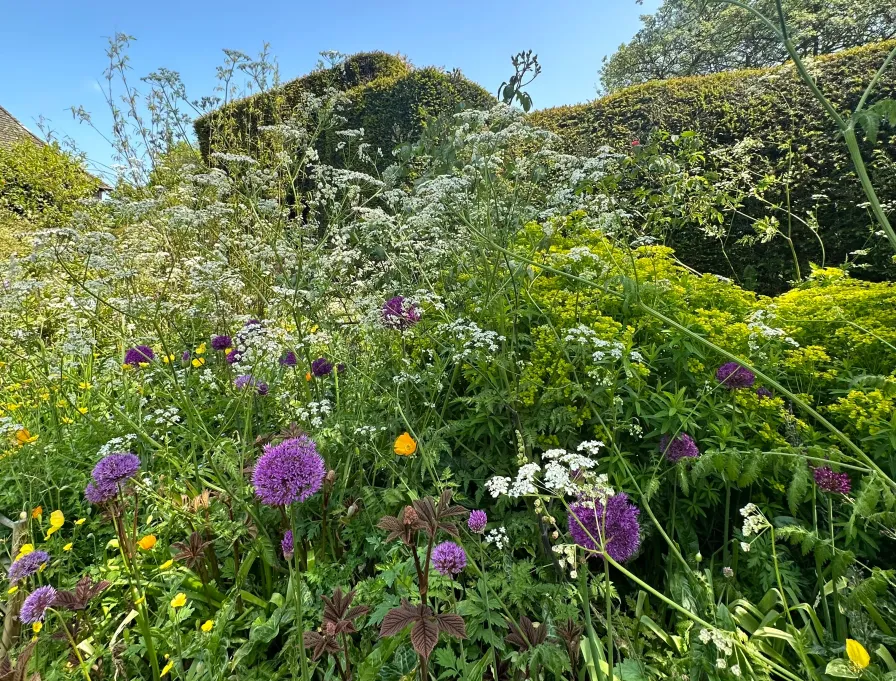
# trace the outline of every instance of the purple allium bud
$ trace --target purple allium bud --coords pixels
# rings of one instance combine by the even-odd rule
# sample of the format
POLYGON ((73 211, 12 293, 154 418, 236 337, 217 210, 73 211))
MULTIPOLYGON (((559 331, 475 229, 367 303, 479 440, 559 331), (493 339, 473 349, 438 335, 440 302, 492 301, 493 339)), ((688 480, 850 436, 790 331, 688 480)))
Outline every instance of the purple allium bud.
POLYGON ((232 349, 226 356, 226 362, 231 365, 237 363, 241 358, 241 353, 236 349, 232 349))
POLYGON ((330 374, 333 370, 333 366, 329 361, 322 357, 314 360, 311 365, 311 372, 316 377, 322 377, 330 374))
POLYGON ((603 538, 607 553, 616 561, 621 563, 631 558, 637 551, 640 545, 639 509, 631 503, 625 493, 617 493, 606 501, 606 511, 602 502, 596 501, 592 504, 579 503, 571 505, 568 520, 568 527, 570 534, 575 542, 586 549, 602 555, 600 543, 603 538))
POLYGON ((105 487, 114 487, 134 476, 140 468, 140 459, 132 453, 126 452, 120 452, 107 455, 97 463, 92 472, 92 476, 97 485, 105 487))
POLYGON ((814 469, 813 474, 816 485, 823 491, 830 493, 848 494, 851 490, 851 483, 848 474, 844 473, 836 473, 829 467, 819 467, 814 469))
POLYGON ((299 501, 304 501, 320 490, 326 473, 325 463, 317 451, 315 443, 305 435, 296 438, 292 438, 275 445, 266 445, 263 453, 256 464, 253 474, 253 482, 257 496, 264 504, 272 506, 284 506, 299 501))
POLYGON ((109 485, 99 484, 92 480, 86 487, 84 494, 87 501, 91 503, 99 505, 108 502, 116 496, 117 492, 117 487, 113 485, 109 485))
POLYGON ((768 389, 764 387, 759 387, 756 392, 759 399, 770 399, 773 397, 773 393, 768 389))
POLYGON ((470 531, 477 534, 481 534, 484 532, 487 522, 487 514, 481 510, 472 510, 469 516, 467 524, 470 531))
POLYGON ((280 358, 279 363, 284 366, 293 367, 297 365, 297 357, 294 351, 288 349, 280 358))
POLYGON ((237 377, 234 381, 234 387, 239 390, 248 389, 254 389, 256 393, 263 396, 267 394, 269 390, 268 386, 265 382, 259 381, 256 378, 249 374, 245 374, 237 377))
POLYGON ((40 550, 36 550, 29 553, 16 560, 10 567, 8 575, 11 585, 21 580, 28 578, 37 572, 41 566, 49 563, 50 557, 48 553, 40 550))
POLYGON ((287 530, 284 534, 281 543, 281 549, 286 560, 292 560, 294 553, 294 547, 295 547, 292 530, 287 530))
POLYGON ((189 350, 185 350, 182 354, 181 358, 181 362, 185 365, 189 364, 191 360, 191 354, 189 350))
POLYGON ((54 605, 57 593, 55 589, 51 586, 42 586, 33 591, 25 600, 21 608, 19 619, 26 624, 33 624, 43 620, 48 609, 54 605))
POLYGON ((223 351, 232 347, 232 337, 225 335, 216 335, 211 338, 211 346, 214 351, 223 351))
POLYGON ((419 321, 420 317, 420 313, 414 305, 406 302, 404 296, 395 296, 385 302, 381 310, 381 314, 383 323, 386 327, 401 330, 409 328, 419 321))
POLYGON ((735 362, 728 362, 719 367, 716 373, 716 379, 730 389, 750 388, 755 382, 755 375, 749 370, 735 362))
POLYGON ((135 367, 143 363, 149 363, 155 359, 154 351, 149 347, 145 345, 138 345, 127 350, 124 359, 124 364, 135 367))
POLYGON ((675 463, 684 458, 699 458, 700 452, 694 440, 688 434, 682 433, 671 438, 667 435, 663 436, 660 443, 660 450, 671 463, 675 463))
POLYGON ((346 370, 346 366, 344 363, 341 363, 337 364, 336 369, 338 374, 342 374, 346 370))
POLYGON ((433 550, 432 555, 432 565, 436 571, 445 576, 451 576, 456 575, 463 571, 466 566, 467 558, 464 549, 453 542, 447 541, 437 545, 433 550))

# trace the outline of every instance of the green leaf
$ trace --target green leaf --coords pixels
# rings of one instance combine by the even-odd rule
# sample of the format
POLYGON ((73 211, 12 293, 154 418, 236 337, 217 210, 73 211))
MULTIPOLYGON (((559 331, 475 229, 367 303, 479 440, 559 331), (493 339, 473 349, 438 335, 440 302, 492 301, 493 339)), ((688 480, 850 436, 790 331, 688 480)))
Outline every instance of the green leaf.
POLYGON ((826 667, 825 672, 827 675, 841 678, 858 678, 858 674, 854 671, 848 661, 839 658, 830 661, 826 667))

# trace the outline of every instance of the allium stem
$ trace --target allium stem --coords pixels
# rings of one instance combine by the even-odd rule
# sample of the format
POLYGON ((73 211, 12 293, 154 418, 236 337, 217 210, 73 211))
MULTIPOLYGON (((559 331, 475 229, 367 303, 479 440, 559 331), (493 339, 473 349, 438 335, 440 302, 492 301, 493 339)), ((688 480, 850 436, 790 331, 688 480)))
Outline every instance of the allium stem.
POLYGON ((86 680, 87 681, 92 681, 89 672, 89 668, 85 663, 80 651, 72 635, 60 613, 51 607, 50 611, 56 615, 62 627, 68 641, 79 662, 79 667, 86 680))
MULTIPOLYGON (((294 592, 296 613, 296 623, 298 631, 298 650, 300 670, 300 677, 302 681, 309 681, 307 658, 305 653, 304 642, 303 603, 302 588, 299 575, 299 552, 294 550, 292 560, 289 562, 290 566, 294 592)), ((293 538, 298 537, 295 514, 296 514, 295 508, 291 508, 289 513, 293 538)))

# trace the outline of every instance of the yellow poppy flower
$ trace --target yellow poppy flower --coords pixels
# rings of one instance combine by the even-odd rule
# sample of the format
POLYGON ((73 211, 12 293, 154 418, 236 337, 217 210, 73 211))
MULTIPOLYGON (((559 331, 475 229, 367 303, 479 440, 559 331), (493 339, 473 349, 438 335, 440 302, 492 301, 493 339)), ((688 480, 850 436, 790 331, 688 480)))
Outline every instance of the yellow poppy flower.
POLYGON ((73 543, 70 542, 63 547, 63 551, 71 551, 73 547, 73 543))
POLYGON ((181 592, 176 595, 170 602, 172 608, 176 609, 184 606, 187 602, 187 598, 185 594, 181 592))
POLYGON ((45 537, 47 539, 64 525, 65 520, 64 515, 60 510, 54 510, 50 516, 50 526, 45 537))
POLYGON ((17 560, 22 557, 34 551, 34 547, 33 544, 27 543, 22 545, 15 560, 17 560))
POLYGON ((150 534, 145 536, 138 541, 138 545, 144 550, 150 550, 157 544, 157 539, 155 535, 150 534))
POLYGON ((17 592, 19 588, 18 586, 12 586, 8 589, 7 594, 11 595, 17 592))
POLYGON ((173 560, 169 559, 169 560, 160 565, 159 568, 160 571, 164 571, 169 569, 173 566, 174 562, 173 560))
POLYGON ((214 624, 212 620, 206 620, 201 626, 201 630, 206 633, 210 632, 213 628, 214 624))
POLYGON ((40 632, 42 628, 42 622, 38 621, 32 624, 32 628, 34 633, 36 634, 40 632))
POLYGON ((195 352, 197 355, 201 355, 205 353, 207 349, 205 341, 196 348, 195 352))
POLYGON ((23 444, 32 443, 38 440, 39 436, 37 435, 32 435, 28 429, 23 428, 18 430, 15 435, 17 443, 21 445, 23 444))
POLYGON ((205 363, 205 359, 201 357, 198 357, 193 359, 191 363, 194 368, 202 367, 205 363))
POLYGON ((852 639, 846 639, 846 653, 852 663, 856 665, 859 669, 864 669, 870 665, 870 655, 861 643, 852 639))
POLYGON ((86 520, 86 518, 80 518, 75 521, 74 522, 75 525, 79 526, 84 524, 86 520))
POLYGON ((394 447, 395 453, 400 456, 411 456, 416 452, 417 444, 408 432, 404 432, 395 440, 394 447))
POLYGON ((174 665, 174 661, 169 661, 161 671, 161 676, 165 676, 166 675, 170 672, 174 665))

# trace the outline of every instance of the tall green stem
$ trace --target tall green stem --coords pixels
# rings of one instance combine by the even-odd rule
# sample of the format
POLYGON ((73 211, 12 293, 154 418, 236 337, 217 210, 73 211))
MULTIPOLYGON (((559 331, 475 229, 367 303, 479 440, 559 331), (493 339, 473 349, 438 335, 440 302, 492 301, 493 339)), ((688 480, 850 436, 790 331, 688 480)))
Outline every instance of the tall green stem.
POLYGON ((294 594, 296 624, 299 636, 298 646, 299 650, 298 654, 300 670, 300 677, 302 681, 309 681, 307 658, 304 645, 303 598, 299 567, 299 551, 295 549, 298 535, 295 516, 297 512, 291 507, 290 512, 290 521, 293 544, 293 553, 292 558, 289 562, 294 594))

